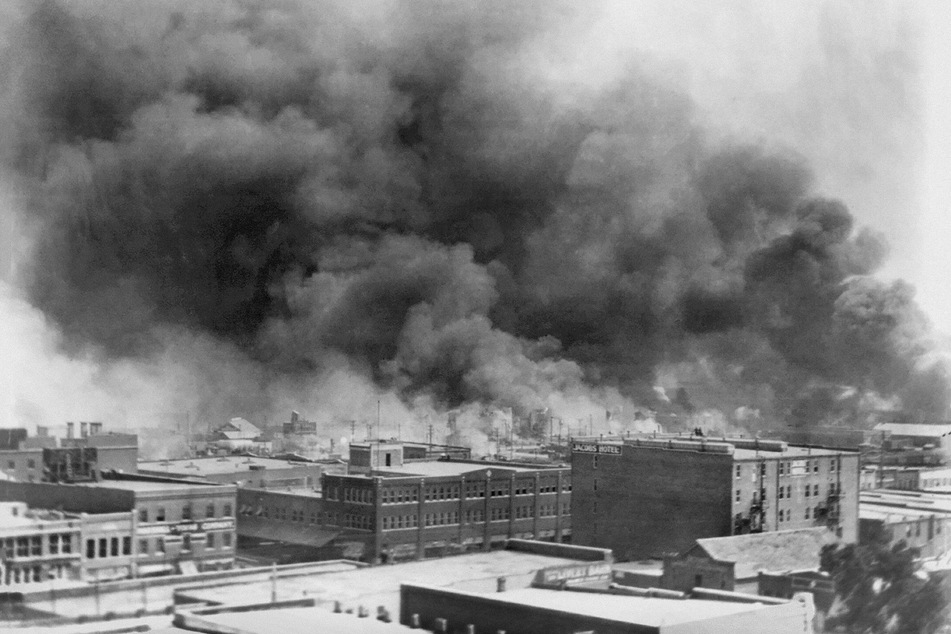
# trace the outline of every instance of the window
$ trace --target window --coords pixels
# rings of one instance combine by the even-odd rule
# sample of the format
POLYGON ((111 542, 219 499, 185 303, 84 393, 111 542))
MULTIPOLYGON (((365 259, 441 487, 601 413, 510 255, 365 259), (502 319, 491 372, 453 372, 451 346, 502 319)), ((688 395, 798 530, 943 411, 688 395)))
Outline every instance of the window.
POLYGON ((8 468, 12 470, 15 469, 16 469, 16 463, 14 460, 10 460, 9 462, 8 460, 8 468))
POLYGON ((162 522, 166 521, 165 508, 163 507, 158 507, 156 514, 156 522, 162 522))
POLYGON ((810 497, 810 493, 811 489, 809 485, 807 483, 804 488, 805 488, 805 497, 810 497))
POLYGON ((214 533, 208 533, 207 536, 207 546, 209 549, 213 549, 216 547, 215 544, 216 539, 215 541, 216 534, 214 533))
POLYGON ((806 507, 805 510, 805 519, 810 519, 810 515, 811 509, 810 507, 806 507))
POLYGON ((101 559, 108 556, 108 540, 105 538, 100 538, 99 543, 98 555, 101 559))
POLYGON ((783 476, 786 474, 784 473, 785 467, 785 462, 781 461, 778 464, 778 474, 779 476, 783 476))
POLYGON ((784 494, 784 487, 779 487, 778 492, 778 497, 779 499, 783 499, 785 497, 784 494))
POLYGON ((222 539, 223 547, 230 548, 232 544, 232 535, 230 532, 222 533, 222 539))
POLYGON ((192 535, 189 533, 183 533, 183 539, 182 548, 185 552, 191 550, 191 539, 192 535))
POLYGON ((49 537, 49 550, 50 554, 59 554, 59 541, 60 537, 59 534, 50 534, 49 537))
POLYGON ((192 508, 190 504, 186 504, 182 509, 182 520, 187 521, 192 519, 192 508))
POLYGON ((209 518, 214 518, 215 516, 215 507, 213 503, 211 503, 207 505, 206 510, 206 517, 209 518))
POLYGON ((813 471, 814 473, 818 473, 819 469, 819 460, 817 459, 813 461, 813 471))
POLYGON ((156 543, 157 548, 156 549, 157 552, 161 553, 165 553, 166 551, 166 545, 164 539, 165 538, 159 538, 156 543))
POLYGON ((599 456, 595 453, 592 457, 592 468, 597 470, 598 466, 598 460, 599 456))
POLYGON ((597 478, 594 478, 593 481, 593 490, 596 491, 598 490, 598 482, 597 478))
POLYGON ((131 537, 127 536, 122 538, 122 554, 128 556, 126 555, 131 555, 131 537))
POLYGON ((232 505, 230 504, 225 504, 223 510, 223 517, 231 517, 232 515, 232 505))
POLYGON ((27 464, 28 468, 30 469, 34 469, 36 468, 36 464, 34 459, 28 459, 27 464))
POLYGON ((760 475, 765 477, 767 468, 766 469, 766 464, 767 463, 764 462, 760 463, 760 475))
POLYGON ((139 522, 143 523, 147 523, 148 521, 148 509, 146 508, 141 508, 139 511, 139 522))
POLYGON ((119 556, 119 537, 111 537, 111 556, 115 557, 119 556))
POLYGON ((735 495, 735 500, 736 502, 740 502, 741 500, 741 490, 737 489, 735 495))
POLYGON ((741 465, 736 465, 735 470, 735 478, 739 479, 740 478, 742 473, 742 469, 741 465))
POLYGON ((60 542, 61 546, 62 553, 67 554, 72 552, 72 540, 70 534, 62 534, 60 542))
POLYGON ((140 539, 139 544, 139 554, 149 554, 149 539, 140 539))
POLYGON ((815 484, 814 486, 813 493, 814 497, 818 497, 819 495, 819 484, 815 484))

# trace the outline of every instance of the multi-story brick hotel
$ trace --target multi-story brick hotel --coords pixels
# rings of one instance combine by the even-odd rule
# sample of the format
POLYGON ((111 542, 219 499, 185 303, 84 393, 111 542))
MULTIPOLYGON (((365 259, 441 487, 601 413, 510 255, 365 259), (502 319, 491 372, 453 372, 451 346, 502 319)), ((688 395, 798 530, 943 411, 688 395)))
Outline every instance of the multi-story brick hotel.
POLYGON ((638 559, 679 552, 693 544, 696 539, 747 533, 824 526, 848 543, 858 540, 859 457, 858 452, 788 445, 784 442, 749 439, 714 440, 701 437, 651 436, 574 442, 572 450, 572 478, 575 496, 573 507, 573 543, 614 549, 617 559, 638 559))

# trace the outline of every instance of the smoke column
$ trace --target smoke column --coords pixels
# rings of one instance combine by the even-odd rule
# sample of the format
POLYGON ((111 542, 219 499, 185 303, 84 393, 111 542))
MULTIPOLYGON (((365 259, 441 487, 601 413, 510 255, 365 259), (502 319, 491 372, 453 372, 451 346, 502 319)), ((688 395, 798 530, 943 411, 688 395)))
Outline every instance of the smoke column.
MULTIPOLYGON (((26 378, 10 415, 26 423, 64 416, 70 402, 131 423, 165 409, 197 411, 214 419, 236 414, 277 417, 302 403, 326 421, 370 415, 381 397, 391 420, 442 416, 449 408, 510 407, 519 414, 547 406, 567 420, 657 404, 658 385, 668 389, 684 412, 722 410, 732 423, 817 422, 858 404, 883 403, 937 417, 949 407, 948 375, 909 284, 875 277, 888 251, 879 233, 857 226, 852 214, 798 147, 797 135, 735 134, 736 124, 652 44, 599 38, 598 30, 615 7, 547 3, 336 2, 68 3, 46 1, 10 8, 2 62, 4 118, 2 150, 18 265, 3 293, 4 322, 19 324, 7 340, 19 353, 3 369, 26 378)), ((826 32, 824 44, 854 87, 863 74, 850 47, 891 55, 887 85, 911 91, 916 73, 907 42, 835 40, 826 32)), ((890 120, 913 130, 910 104, 896 104, 890 120)), ((801 85, 803 102, 823 107, 815 86, 801 85)), ((831 99, 851 117, 857 97, 831 99)), ((816 9, 808 17, 827 29, 832 17, 816 9)))

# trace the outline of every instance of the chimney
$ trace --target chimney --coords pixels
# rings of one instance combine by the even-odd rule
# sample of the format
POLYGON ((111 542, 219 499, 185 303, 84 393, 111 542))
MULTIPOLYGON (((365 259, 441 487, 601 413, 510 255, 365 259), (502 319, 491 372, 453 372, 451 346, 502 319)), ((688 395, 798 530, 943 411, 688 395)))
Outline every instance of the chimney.
POLYGON ((291 414, 291 423, 296 426, 299 420, 299 413, 296 411, 292 411, 291 414))
POLYGON ((67 429, 67 439, 72 439, 75 437, 74 434, 74 426, 75 426, 74 422, 68 422, 66 423, 67 429))
POLYGON ((80 437, 85 439, 88 435, 87 427, 88 423, 86 422, 80 422, 80 437))
POLYGON ((103 422, 89 422, 89 435, 97 435, 102 433, 103 422))

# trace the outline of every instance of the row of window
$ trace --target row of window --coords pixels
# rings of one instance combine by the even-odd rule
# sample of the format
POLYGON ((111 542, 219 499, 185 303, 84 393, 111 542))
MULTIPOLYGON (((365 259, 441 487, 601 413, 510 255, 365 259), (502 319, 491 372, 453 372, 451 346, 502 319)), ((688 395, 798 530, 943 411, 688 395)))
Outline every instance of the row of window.
POLYGON ((418 526, 418 517, 415 513, 410 515, 386 516, 382 517, 383 530, 389 530, 409 528, 413 528, 418 526))
MULTIPOLYGON (((217 517, 216 512, 217 506, 213 503, 208 503, 205 507, 205 513, 203 518, 198 516, 191 504, 187 504, 182 507, 180 519, 183 521, 189 521, 195 519, 209 519, 217 517)), ((149 508, 139 508, 139 522, 144 523, 152 522, 178 521, 169 514, 167 516, 165 507, 158 507, 155 511, 154 515, 150 515, 149 508)), ((226 503, 221 506, 222 512, 220 517, 232 517, 233 508, 231 503, 226 503)))
MULTIPOLYGON (((820 484, 805 484, 803 487, 804 497, 808 498, 813 497, 820 497, 820 484)), ((793 499, 792 485, 780 486, 777 491, 777 495, 778 499, 793 499)), ((840 494, 842 490, 841 483, 829 483, 828 495, 840 494)), ((759 495, 755 490, 753 493, 753 501, 756 503, 761 496, 765 500, 765 490, 761 488, 759 495)), ((735 492, 735 502, 742 502, 742 490, 738 488, 735 492)))
POLYGON ((86 559, 91 559, 123 556, 127 556, 131 554, 131 537, 126 536, 121 538, 121 553, 120 550, 120 539, 117 537, 96 539, 92 538, 86 540, 86 559))
MULTIPOLYGON (((371 489, 365 488, 331 486, 327 488, 327 499, 337 501, 342 496, 343 501, 368 504, 373 503, 373 493, 371 489)), ((381 491, 381 503, 386 504, 394 504, 419 502, 419 494, 418 487, 408 486, 406 487, 386 488, 381 491)), ((459 500, 462 492, 459 484, 425 486, 423 492, 424 501, 459 500)), ((465 499, 486 498, 486 481, 474 481, 465 483, 465 499)), ((510 481, 490 481, 489 497, 506 497, 511 495, 512 486, 510 481)), ((520 480, 515 482, 515 495, 534 495, 535 480, 520 480)), ((538 494, 556 493, 558 489, 557 481, 542 483, 538 488, 538 494)), ((571 492, 571 480, 563 480, 562 491, 571 492)))
POLYGON ((343 517, 343 527, 365 530, 373 530, 370 517, 365 515, 353 514, 346 513, 343 517))
MULTIPOLYGON (((423 516, 423 527, 451 525, 459 525, 459 514, 456 510, 437 513, 428 513, 423 516)), ((383 530, 405 529, 418 527, 418 519, 416 514, 394 516, 384 516, 382 520, 383 530)), ((485 514, 483 509, 470 509, 463 512, 464 524, 481 523, 485 521, 485 514)), ((505 507, 490 508, 490 521, 503 521, 511 519, 511 507, 505 507)), ((515 506, 515 519, 528 519, 533 518, 534 507, 530 505, 515 506)), ((539 517, 551 517, 557 515, 557 505, 539 505, 539 517)), ((561 508, 563 516, 570 513, 570 507, 566 502, 561 508)))
POLYGON ((61 579, 68 576, 69 567, 65 565, 52 565, 47 568, 44 575, 44 568, 38 564, 33 566, 8 566, 5 570, 1 582, 6 585, 25 583, 35 583, 43 581, 47 579, 61 579))
MULTIPOLYGON (((139 540, 139 555, 165 554, 166 550, 166 542, 164 537, 158 537, 156 538, 144 538, 139 540)), ((231 548, 233 544, 233 534, 230 532, 212 533, 205 534, 205 549, 212 549, 220 548, 224 549, 231 548)), ((182 551, 190 551, 192 548, 192 534, 186 533, 182 535, 182 551)))
MULTIPOLYGON (((43 536, 36 535, 28 537, 8 538, 2 540, 2 554, 5 559, 10 559, 28 557, 37 557, 43 555, 43 536)), ((47 553, 51 555, 66 554, 72 553, 72 535, 69 533, 45 535, 47 542, 47 553)))
MULTIPOLYGON (((820 459, 806 459, 808 460, 786 461, 778 461, 778 476, 804 475, 810 473, 819 473, 820 459)), ((829 460, 829 469, 830 473, 836 473, 839 468, 839 459, 834 457, 829 460)), ((735 476, 737 479, 741 478, 744 470, 742 464, 735 464, 735 476)), ((766 475, 766 462, 760 462, 758 468, 759 473, 762 477, 766 475)), ((757 470, 756 465, 750 465, 753 467, 751 474, 755 477, 757 470)))
MULTIPOLYGON (((255 507, 251 505, 243 505, 239 510, 240 515, 245 516, 260 516, 268 519, 272 519, 284 521, 291 521, 295 523, 308 523, 308 517, 303 509, 290 509, 290 514, 288 514, 288 509, 283 507, 278 507, 274 508, 261 506, 255 507)), ((332 525, 338 525, 338 514, 327 511, 322 512, 314 510, 310 512, 309 523, 313 525, 319 524, 332 525)))

